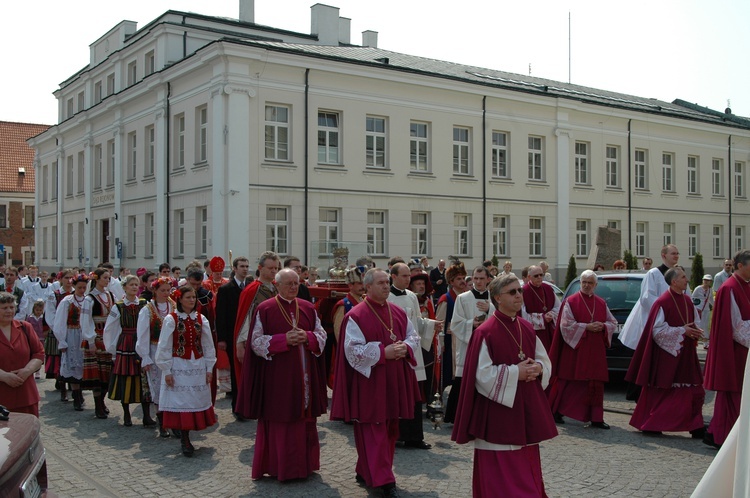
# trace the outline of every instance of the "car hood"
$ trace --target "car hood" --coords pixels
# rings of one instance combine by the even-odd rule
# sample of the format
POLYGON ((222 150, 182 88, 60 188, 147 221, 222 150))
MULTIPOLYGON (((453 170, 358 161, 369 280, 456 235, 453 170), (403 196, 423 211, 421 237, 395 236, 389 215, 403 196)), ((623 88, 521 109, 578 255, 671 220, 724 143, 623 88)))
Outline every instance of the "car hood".
POLYGON ((37 437, 40 431, 40 423, 38 418, 32 415, 19 413, 10 413, 9 421, 0 421, 0 476, 7 475, 8 471, 22 458, 28 458, 28 452, 23 450, 29 448, 37 437))

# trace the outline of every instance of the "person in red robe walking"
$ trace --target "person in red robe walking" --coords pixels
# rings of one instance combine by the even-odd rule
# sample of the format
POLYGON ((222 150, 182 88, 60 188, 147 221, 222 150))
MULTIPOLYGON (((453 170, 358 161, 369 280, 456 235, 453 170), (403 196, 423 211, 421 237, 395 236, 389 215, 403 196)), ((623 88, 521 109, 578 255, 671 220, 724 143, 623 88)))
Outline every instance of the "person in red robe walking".
POLYGON ((704 388, 716 391, 713 416, 704 439, 704 443, 718 448, 722 445, 739 416, 743 379, 750 341, 750 250, 744 250, 737 253, 734 259, 735 272, 720 287, 716 297, 711 326, 711 343, 706 360, 704 388))
POLYGON ((696 345, 704 333, 695 324, 697 312, 690 296, 684 293, 689 282, 683 268, 676 267, 668 270, 664 276, 669 288, 653 304, 642 334, 625 379, 642 387, 642 391, 629 424, 648 435, 660 435, 662 431, 678 432, 689 431, 694 438, 703 438, 705 432, 702 413, 704 399, 703 378, 696 351, 696 345))
POLYGON ((490 297, 496 309, 471 335, 466 355, 457 411, 451 438, 459 444, 474 443, 473 497, 546 497, 542 475, 539 443, 555 437, 557 432, 544 391, 551 374, 551 365, 545 349, 530 323, 518 316, 523 304, 523 290, 516 276, 512 274, 494 279, 489 286, 490 297))
POLYGON ((399 496, 392 468, 396 443, 399 433, 399 418, 413 418, 415 400, 420 398, 415 369, 417 365, 414 352, 420 346, 418 334, 402 309, 387 301, 390 291, 389 275, 384 271, 376 268, 368 270, 363 279, 367 295, 365 300, 346 314, 338 345, 331 413, 331 420, 354 421, 354 436, 358 457, 356 468, 356 481, 373 488, 380 488, 387 497, 399 496))
POLYGON ((251 478, 260 479, 266 474, 276 477, 280 481, 305 478, 320 468, 320 447, 315 419, 327 411, 327 391, 323 353, 327 336, 312 304, 298 297, 299 276, 293 269, 285 268, 277 273, 274 282, 279 294, 272 299, 265 300, 258 306, 252 321, 252 332, 243 363, 243 377, 235 409, 244 417, 258 420, 251 478))
POLYGON ((545 273, 540 266, 531 266, 528 271, 529 281, 524 287, 522 317, 531 323, 546 350, 550 349, 560 306, 561 304, 552 287, 544 282, 545 273))
POLYGON ((610 347, 613 334, 617 327, 617 321, 609 310, 605 301, 594 294, 598 281, 596 273, 588 269, 580 275, 580 291, 569 297, 562 303, 551 348, 549 353, 553 368, 553 385, 550 391, 550 403, 556 423, 564 423, 563 415, 584 422, 591 422, 591 426, 603 429, 611 428, 603 420, 603 405, 604 383, 608 381, 608 370, 606 358, 606 349, 610 347))

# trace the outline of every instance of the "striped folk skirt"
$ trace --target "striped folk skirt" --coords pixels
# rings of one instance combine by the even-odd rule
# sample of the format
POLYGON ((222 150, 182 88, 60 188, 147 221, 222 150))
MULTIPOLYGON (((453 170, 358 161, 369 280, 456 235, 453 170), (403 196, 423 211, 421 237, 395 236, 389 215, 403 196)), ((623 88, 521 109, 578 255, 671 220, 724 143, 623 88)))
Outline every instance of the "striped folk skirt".
POLYGON ((112 361, 112 355, 106 352, 102 338, 102 331, 97 328, 95 337, 96 352, 89 351, 88 341, 83 341, 81 347, 83 354, 83 374, 82 389, 87 390, 101 390, 106 391, 109 386, 113 362, 112 361))
POLYGON ((50 379, 57 379, 60 375, 60 370, 61 354, 58 348, 58 341, 51 329, 47 331, 44 342, 45 362, 45 378, 50 379))
POLYGON ((115 358, 109 385, 109 398, 113 400, 119 400, 123 403, 127 404, 132 403, 139 403, 143 400, 142 395, 141 375, 140 360, 135 352, 136 336, 136 330, 123 330, 118 339, 115 358))

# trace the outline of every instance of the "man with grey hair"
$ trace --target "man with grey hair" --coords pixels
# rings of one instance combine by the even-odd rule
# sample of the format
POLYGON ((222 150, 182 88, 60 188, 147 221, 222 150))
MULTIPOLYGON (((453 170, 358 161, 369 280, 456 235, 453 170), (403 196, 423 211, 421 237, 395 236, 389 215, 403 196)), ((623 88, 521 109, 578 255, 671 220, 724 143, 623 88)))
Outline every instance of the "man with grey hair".
POLYGON ((714 275, 713 286, 713 292, 717 293, 723 283, 729 279, 733 272, 734 267, 734 263, 732 259, 726 259, 723 263, 723 269, 714 275))
POLYGON ((595 289, 598 283, 597 274, 591 270, 585 270, 580 277, 580 291, 567 298, 562 304, 549 355, 553 366, 553 375, 556 379, 550 393, 550 402, 556 423, 564 423, 563 415, 584 422, 591 422, 591 426, 603 429, 611 428, 603 420, 604 411, 603 406, 604 384, 608 381, 608 370, 605 351, 611 346, 612 335, 617 328, 617 322, 603 299, 595 295, 595 289))
POLYGON ((662 431, 676 432, 689 431, 693 438, 702 439, 705 434, 702 410, 705 394, 702 374, 697 355, 696 345, 704 333, 694 324, 698 314, 690 296, 686 294, 688 279, 682 267, 668 269, 664 276, 668 289, 653 304, 642 335, 625 379, 641 386, 642 390, 629 424, 647 435, 660 435, 662 431))
POLYGON ((544 270, 539 266, 530 266, 528 273, 529 277, 528 282, 524 287, 522 317, 530 322, 536 331, 546 349, 550 349, 555 326, 561 303, 551 286, 544 282, 544 270))

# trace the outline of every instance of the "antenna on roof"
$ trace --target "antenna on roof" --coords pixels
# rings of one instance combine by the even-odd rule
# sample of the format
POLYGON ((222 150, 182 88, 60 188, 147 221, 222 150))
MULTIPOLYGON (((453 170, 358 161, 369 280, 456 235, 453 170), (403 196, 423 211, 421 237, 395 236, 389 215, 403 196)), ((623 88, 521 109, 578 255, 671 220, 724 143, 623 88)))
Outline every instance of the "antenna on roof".
POLYGON ((531 74, 531 63, 529 63, 529 67, 528 70, 530 76, 531 74))
POLYGON ((569 45, 569 75, 568 82, 570 85, 571 81, 571 15, 569 10, 568 29, 569 27, 569 41, 568 39, 569 45))

